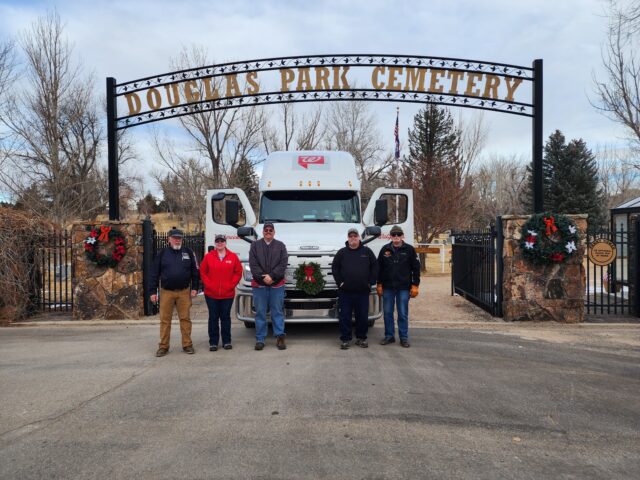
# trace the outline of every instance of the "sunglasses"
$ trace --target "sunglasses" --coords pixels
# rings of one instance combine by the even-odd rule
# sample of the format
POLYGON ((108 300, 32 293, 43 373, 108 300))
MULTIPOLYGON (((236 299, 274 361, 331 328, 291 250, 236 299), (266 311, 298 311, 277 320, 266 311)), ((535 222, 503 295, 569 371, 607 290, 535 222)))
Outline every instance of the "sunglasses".
POLYGON ((348 237, 351 238, 356 238, 360 235, 356 234, 349 234, 348 237))
POLYGON ((391 233, 390 235, 393 237, 399 237, 403 235, 402 233, 391 233))
POLYGON ((224 239, 217 239, 216 238, 215 243, 223 243, 227 241, 224 239))
POLYGON ((263 232, 268 233, 273 233, 274 231, 274 229, 268 228, 264 229, 263 228, 263 232))

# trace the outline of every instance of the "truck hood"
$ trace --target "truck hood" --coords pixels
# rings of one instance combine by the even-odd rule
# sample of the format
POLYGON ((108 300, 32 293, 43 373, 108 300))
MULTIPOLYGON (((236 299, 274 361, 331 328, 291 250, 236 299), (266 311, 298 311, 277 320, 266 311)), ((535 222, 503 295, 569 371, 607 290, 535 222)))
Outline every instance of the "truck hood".
MULTIPOLYGON (((335 252, 344 246, 347 239, 347 231, 351 228, 357 228, 360 233, 364 232, 364 228, 361 224, 345 223, 336 223, 307 222, 303 223, 275 223, 275 229, 276 233, 275 238, 285 243, 288 253, 320 253, 335 252)), ((261 233, 262 225, 258 225, 256 230, 261 233)))

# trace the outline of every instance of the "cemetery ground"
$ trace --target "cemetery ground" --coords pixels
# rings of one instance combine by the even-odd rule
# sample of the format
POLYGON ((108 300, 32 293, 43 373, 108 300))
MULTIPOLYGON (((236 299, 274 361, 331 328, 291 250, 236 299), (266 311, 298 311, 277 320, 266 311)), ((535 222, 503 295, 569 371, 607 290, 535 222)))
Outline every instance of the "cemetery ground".
POLYGON ((417 301, 411 303, 411 349, 377 344, 384 334, 381 320, 370 332, 370 348, 338 349, 337 325, 288 325, 288 350, 278 352, 271 337, 264 352, 253 351, 253 331, 234 321, 233 350, 208 352, 205 309, 201 297, 194 302, 194 356, 180 352, 178 324, 174 321, 171 353, 162 359, 154 357, 158 334, 157 318, 113 323, 38 321, 0 330, 0 478, 278 478, 637 478, 640 474, 640 430, 640 326, 636 323, 588 323, 577 325, 504 323, 489 316, 461 298, 449 296, 448 277, 426 277, 417 301))

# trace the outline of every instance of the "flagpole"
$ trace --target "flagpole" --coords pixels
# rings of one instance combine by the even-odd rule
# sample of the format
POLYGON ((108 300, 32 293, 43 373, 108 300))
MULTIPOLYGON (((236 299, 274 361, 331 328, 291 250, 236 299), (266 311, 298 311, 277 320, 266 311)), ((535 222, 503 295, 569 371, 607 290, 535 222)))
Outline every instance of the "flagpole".
MULTIPOLYGON (((400 154, 399 131, 399 107, 397 107, 397 114, 395 127, 394 131, 395 137, 395 158, 396 162, 395 183, 395 189, 399 188, 399 162, 400 154)), ((399 209, 398 200, 400 196, 396 195, 395 202, 395 219, 397 223, 399 216, 399 209)))

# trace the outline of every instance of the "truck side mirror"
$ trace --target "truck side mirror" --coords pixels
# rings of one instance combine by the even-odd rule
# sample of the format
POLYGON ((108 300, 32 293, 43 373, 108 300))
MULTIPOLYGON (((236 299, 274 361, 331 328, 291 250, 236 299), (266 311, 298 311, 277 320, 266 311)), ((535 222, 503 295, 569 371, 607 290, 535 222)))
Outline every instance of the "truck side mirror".
POLYGON ((370 226, 365 228, 364 236, 370 237, 362 241, 363 245, 368 243, 379 237, 381 234, 381 228, 378 226, 370 226))
POLYGON ((239 203, 237 200, 227 199, 225 202, 225 221, 227 224, 237 228, 238 227, 239 211, 239 203))
POLYGON ((386 199, 378 199, 375 204, 374 217, 374 224, 378 226, 385 225, 388 221, 388 205, 386 199))
POLYGON ((246 227, 241 227, 237 229, 237 233, 240 238, 249 243, 251 243, 255 241, 255 237, 257 237, 257 235, 253 227, 248 227, 244 226, 246 227), (253 240, 245 237, 254 237, 254 239, 253 240))

